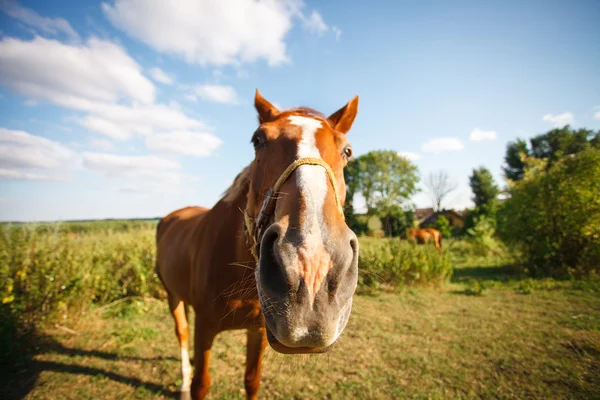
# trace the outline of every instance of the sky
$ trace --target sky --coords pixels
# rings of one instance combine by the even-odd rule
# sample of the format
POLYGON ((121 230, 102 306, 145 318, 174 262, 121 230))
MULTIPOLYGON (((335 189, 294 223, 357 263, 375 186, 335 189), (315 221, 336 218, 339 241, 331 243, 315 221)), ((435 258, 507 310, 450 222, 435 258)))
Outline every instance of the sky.
MULTIPOLYGON (((349 136, 356 157, 373 150, 395 150, 417 164, 422 182, 429 173, 444 170, 458 186, 448 197, 443 207, 460 209, 472 205, 468 176, 475 167, 486 166, 503 186, 502 166, 506 143, 519 137, 528 138, 564 124, 600 130, 600 1, 384 1, 376 2, 273 0, 192 1, 118 0, 65 2, 56 0, 32 1, 0 0, 0 220, 17 221, 157 217, 188 205, 212 206, 253 157, 250 137, 258 125, 253 103, 255 89, 280 108, 309 106, 329 115, 359 94, 359 112, 349 136)), ((422 191, 411 200, 418 208, 431 205, 422 183, 422 191)), ((357 198, 358 209, 365 200, 357 198)))

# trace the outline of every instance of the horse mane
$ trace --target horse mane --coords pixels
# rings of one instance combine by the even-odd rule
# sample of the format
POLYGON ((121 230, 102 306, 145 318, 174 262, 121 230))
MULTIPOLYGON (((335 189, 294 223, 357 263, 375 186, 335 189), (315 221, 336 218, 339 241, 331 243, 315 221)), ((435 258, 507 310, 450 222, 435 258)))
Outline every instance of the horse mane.
POLYGON ((251 169, 252 163, 250 163, 237 175, 232 184, 222 195, 222 200, 226 202, 231 202, 235 200, 243 191, 247 191, 250 183, 251 177, 251 169))
POLYGON ((306 116, 316 116, 324 119, 328 119, 325 115, 318 111, 314 109, 308 107, 300 106, 302 107, 298 107, 285 110, 284 112, 291 112, 300 114, 306 116))

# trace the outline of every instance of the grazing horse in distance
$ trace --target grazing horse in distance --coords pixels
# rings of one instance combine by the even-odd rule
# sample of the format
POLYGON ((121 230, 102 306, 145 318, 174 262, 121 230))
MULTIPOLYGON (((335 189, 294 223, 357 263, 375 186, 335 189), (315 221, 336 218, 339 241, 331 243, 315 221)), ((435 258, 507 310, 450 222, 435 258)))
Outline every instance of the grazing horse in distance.
POLYGON ((427 228, 423 229, 409 229, 408 234, 408 240, 414 240, 420 244, 425 244, 431 242, 433 242, 437 250, 441 252, 441 241, 442 237, 441 232, 435 229, 431 228, 427 228))
POLYGON ((251 138, 255 151, 254 160, 238 175, 223 197, 213 208, 189 207, 178 210, 161 219, 157 229, 157 272, 167 292, 169 305, 175 320, 175 331, 180 344, 182 377, 181 395, 199 400, 206 396, 210 386, 209 361, 213 340, 219 332, 232 329, 247 329, 247 358, 245 372, 245 388, 248 399, 257 399, 262 359, 267 342, 276 352, 291 354, 326 352, 333 346, 348 322, 358 275, 358 240, 345 222, 343 209, 346 193, 343 170, 352 153, 346 134, 350 129, 357 113, 358 96, 328 118, 306 107, 280 111, 261 96, 257 89, 254 101, 260 123, 251 138), (193 376, 188 351, 189 333, 187 311, 189 304, 195 309, 194 371, 193 376))

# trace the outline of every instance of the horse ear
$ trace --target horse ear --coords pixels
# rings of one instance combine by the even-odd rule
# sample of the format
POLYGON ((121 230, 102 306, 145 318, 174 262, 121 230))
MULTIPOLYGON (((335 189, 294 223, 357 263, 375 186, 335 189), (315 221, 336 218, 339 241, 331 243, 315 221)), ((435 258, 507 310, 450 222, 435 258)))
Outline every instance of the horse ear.
POLYGON ((339 132, 346 134, 350 129, 353 123, 357 113, 358 109, 358 96, 356 96, 351 100, 343 107, 331 115, 328 120, 332 127, 339 132))
POLYGON ((256 109, 258 113, 258 117, 259 123, 269 122, 275 119, 279 114, 279 110, 268 101, 262 97, 258 89, 256 89, 254 104, 256 109))

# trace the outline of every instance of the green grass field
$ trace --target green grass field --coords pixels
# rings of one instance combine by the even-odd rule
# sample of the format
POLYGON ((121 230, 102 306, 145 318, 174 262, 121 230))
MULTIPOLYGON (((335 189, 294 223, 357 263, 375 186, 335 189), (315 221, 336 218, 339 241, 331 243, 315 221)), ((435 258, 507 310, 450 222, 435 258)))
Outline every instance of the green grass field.
MULTIPOLYGON (((336 347, 328 354, 309 356, 285 356, 268 350, 265 357, 261 398, 544 398, 600 398, 600 297, 595 287, 567 282, 520 280, 507 267, 498 266, 457 268, 452 282, 439 289, 415 289, 392 293, 381 291, 356 297, 354 310, 348 327, 336 347), (474 281, 484 288, 482 292, 473 292, 474 281)), ((174 398, 179 380, 178 349, 166 303, 152 299, 133 299, 89 312, 72 329, 57 325, 42 331, 35 356, 5 383, 3 398, 70 399, 174 398)), ((220 334, 213 349, 211 398, 243 398, 244 335, 241 330, 220 334)))

